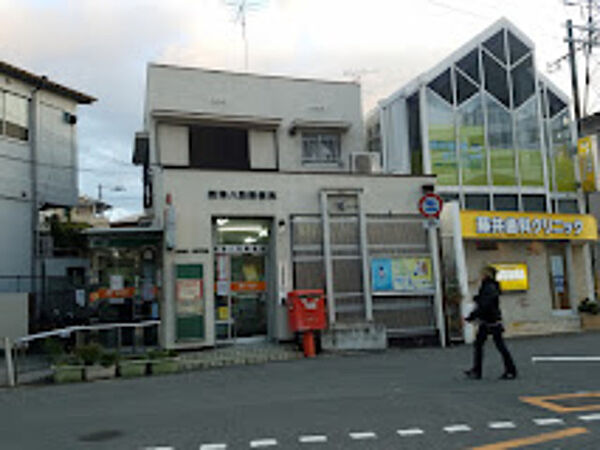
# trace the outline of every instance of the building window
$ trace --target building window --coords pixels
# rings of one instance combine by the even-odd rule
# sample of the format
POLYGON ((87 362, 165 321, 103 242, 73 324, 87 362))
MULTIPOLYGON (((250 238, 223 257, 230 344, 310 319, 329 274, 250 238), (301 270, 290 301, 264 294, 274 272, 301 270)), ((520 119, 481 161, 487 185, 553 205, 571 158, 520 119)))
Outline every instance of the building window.
POLYGON ((248 149, 248 131, 245 129, 230 127, 191 126, 189 135, 190 145, 190 152, 189 159, 191 167, 207 169, 238 170, 250 170, 249 152, 248 149))
POLYGON ((442 199, 444 203, 448 203, 454 201, 459 201, 459 195, 454 193, 439 193, 439 194, 442 199))
POLYGON ((340 163, 340 135, 336 133, 310 132, 304 132, 302 135, 302 163, 340 163))
POLYGON ((527 212, 546 212, 546 197, 543 195, 523 195, 522 200, 523 210, 527 212))
POLYGON ((411 162, 411 174, 415 175, 419 175, 423 174, 422 158, 423 160, 422 151, 421 129, 419 96, 419 91, 407 98, 407 110, 409 147, 411 162))
POLYGON ((579 212, 578 204, 577 200, 573 199, 559 199, 557 202, 557 213, 574 214, 578 214, 579 212))
POLYGON ((490 200, 489 195, 481 194, 472 194, 468 195, 465 195, 465 209, 470 210, 490 210, 490 200))
POLYGON ((494 209, 497 211, 518 211, 518 199, 517 195, 494 195, 494 209))
POLYGON ((0 113, 2 121, 2 134, 12 138, 24 141, 28 141, 28 124, 29 120, 28 101, 26 98, 8 92, 0 93, 0 113))

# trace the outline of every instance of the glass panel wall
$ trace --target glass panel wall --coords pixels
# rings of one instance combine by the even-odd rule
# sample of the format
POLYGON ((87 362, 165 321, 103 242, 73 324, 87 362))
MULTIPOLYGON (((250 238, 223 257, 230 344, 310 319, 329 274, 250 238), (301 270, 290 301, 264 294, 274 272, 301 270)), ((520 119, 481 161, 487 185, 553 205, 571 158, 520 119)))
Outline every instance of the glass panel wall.
POLYGON ((426 93, 426 100, 428 108, 428 135, 432 173, 438 176, 437 181, 440 185, 458 185, 458 173, 455 138, 454 127, 453 107, 427 88, 426 93))
POLYGON ((516 175, 515 152, 513 145, 512 126, 512 121, 510 113, 490 96, 486 94, 485 98, 487 114, 488 138, 488 142, 490 149, 492 183, 497 186, 516 185, 516 175))
POLYGON ((552 143, 552 157, 556 178, 556 187, 558 191, 576 191, 576 186, 575 171, 574 160, 570 150, 571 144, 571 135, 569 125, 569 114, 567 108, 550 121, 550 128, 552 143))
POLYGON ((462 183, 465 185, 487 185, 487 166, 484 137, 483 109, 482 108, 481 95, 478 94, 458 108, 458 121, 459 145, 461 161, 462 175, 462 183))
POLYGON ((543 163, 541 149, 538 111, 537 104, 537 97, 531 97, 515 114, 516 138, 516 145, 519 157, 519 168, 521 180, 521 184, 525 186, 544 186, 543 169, 543 163))

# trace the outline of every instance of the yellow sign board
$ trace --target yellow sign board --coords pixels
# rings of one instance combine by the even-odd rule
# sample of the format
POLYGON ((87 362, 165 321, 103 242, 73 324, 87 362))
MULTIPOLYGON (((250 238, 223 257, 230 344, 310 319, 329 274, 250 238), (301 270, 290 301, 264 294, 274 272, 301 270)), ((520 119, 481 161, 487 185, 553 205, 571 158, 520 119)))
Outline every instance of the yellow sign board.
POLYGON ((529 289, 527 266, 526 264, 507 264, 504 263, 500 264, 490 264, 497 270, 496 279, 499 283, 502 291, 524 291, 529 289))
POLYGON ((596 219, 591 215, 577 214, 561 214, 491 211, 460 211, 462 234, 465 239, 529 240, 598 240, 596 219))
POLYGON ((582 187, 585 192, 593 192, 597 190, 596 183, 596 172, 595 161, 596 155, 595 136, 587 136, 582 138, 578 139, 577 148, 577 153, 579 164, 582 187))

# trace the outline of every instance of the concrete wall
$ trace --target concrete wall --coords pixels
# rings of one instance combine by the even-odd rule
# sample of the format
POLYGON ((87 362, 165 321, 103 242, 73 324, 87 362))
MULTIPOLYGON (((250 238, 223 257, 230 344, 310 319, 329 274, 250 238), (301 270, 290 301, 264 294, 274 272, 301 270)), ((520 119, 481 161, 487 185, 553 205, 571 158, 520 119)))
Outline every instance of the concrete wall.
MULTIPOLYGON (((206 303, 206 345, 212 345, 214 337, 213 319, 214 309, 212 294, 214 287, 213 259, 211 226, 213 217, 233 217, 272 218, 274 224, 284 220, 284 227, 275 226, 271 235, 274 240, 277 275, 276 285, 281 294, 292 289, 292 278, 290 220, 291 215, 320 214, 319 198, 321 189, 363 189, 363 203, 366 214, 386 214, 418 216, 417 203, 422 194, 421 185, 433 183, 433 179, 428 177, 362 176, 346 174, 293 174, 245 172, 241 177, 239 173, 225 172, 214 172, 180 169, 163 169, 160 177, 164 182, 164 192, 172 194, 176 220, 176 248, 174 252, 165 252, 164 263, 164 300, 161 313, 165 322, 163 343, 171 347, 174 342, 174 315, 173 306, 174 282, 173 266, 179 263, 204 263, 206 303), (212 200, 208 198, 208 190, 238 191, 242 190, 275 191, 277 200, 212 200)), ((284 305, 277 305, 275 312, 278 326, 275 337, 287 337, 285 326, 286 313, 284 305)))
MULTIPOLYGON (((559 332, 578 331, 580 327, 576 307, 581 293, 585 291, 585 283, 580 280, 586 269, 581 256, 573 257, 573 266, 570 272, 575 276, 570 280, 572 310, 562 311, 553 311, 549 260, 546 244, 542 241, 514 242, 506 242, 498 241, 498 250, 477 250, 474 241, 466 240, 465 244, 469 289, 472 296, 476 294, 479 286, 479 275, 482 268, 491 263, 527 263, 530 290, 523 292, 505 292, 501 297, 500 302, 507 335, 545 334, 559 332)), ((584 245, 577 245, 575 253, 579 253, 584 245)), ((570 244, 562 243, 561 245, 567 246, 570 244)))
MULTIPOLYGON (((8 337, 12 340, 27 335, 28 331, 28 293, 0 293, 0 338, 8 337)), ((3 339, 1 339, 0 345, 3 349, 3 339)))
MULTIPOLYGON (((0 292, 6 292, 29 291, 31 281, 27 278, 18 281, 15 276, 27 277, 31 276, 31 247, 32 243, 31 226, 31 202, 25 201, 0 198, 0 245, 0 292)), ((0 186, 0 190, 5 188, 4 184, 0 186)))
MULTIPOLYGON (((170 111, 191 117, 221 119, 224 123, 235 118, 244 118, 251 122, 269 119, 278 122, 276 133, 277 148, 279 152, 279 169, 286 171, 314 171, 349 170, 349 156, 351 152, 363 151, 364 144, 360 86, 352 82, 332 82, 214 71, 152 64, 148 67, 145 107, 145 123, 150 135, 152 162, 156 162, 155 131, 156 124, 151 116, 155 111, 170 111), (297 120, 315 122, 348 122, 351 128, 342 133, 341 150, 341 165, 303 166, 301 160, 301 131, 292 136, 289 132, 291 123, 297 120)), ((161 148, 161 154, 170 150, 161 148)))

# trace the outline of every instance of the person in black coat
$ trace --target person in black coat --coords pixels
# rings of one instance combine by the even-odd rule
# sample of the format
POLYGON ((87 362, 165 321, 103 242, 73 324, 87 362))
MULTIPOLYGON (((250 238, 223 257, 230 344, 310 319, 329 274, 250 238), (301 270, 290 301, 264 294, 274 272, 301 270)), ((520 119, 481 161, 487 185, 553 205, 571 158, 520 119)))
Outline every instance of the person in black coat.
POLYGON ((511 355, 506 346, 502 336, 504 329, 502 322, 501 312, 499 306, 499 296, 501 292, 499 284, 496 280, 496 270, 492 267, 486 267, 482 272, 482 279, 478 294, 474 298, 476 307, 465 320, 469 322, 477 320, 479 324, 477 335, 474 344, 474 357, 473 368, 464 372, 468 377, 474 379, 480 379, 482 374, 483 346, 487 338, 488 334, 492 335, 496 347, 502 356, 504 365, 504 372, 500 379, 514 379, 517 375, 517 370, 511 355))

